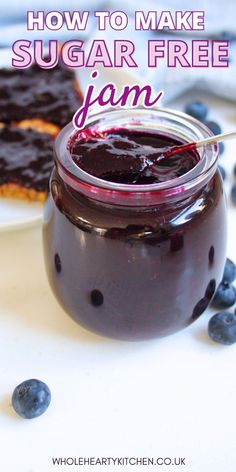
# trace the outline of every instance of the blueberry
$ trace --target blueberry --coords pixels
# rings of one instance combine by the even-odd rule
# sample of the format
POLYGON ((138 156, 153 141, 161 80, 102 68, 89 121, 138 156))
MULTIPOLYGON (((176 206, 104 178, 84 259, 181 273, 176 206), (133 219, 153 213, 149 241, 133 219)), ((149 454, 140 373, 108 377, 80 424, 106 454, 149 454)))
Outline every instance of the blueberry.
POLYGON ((217 39, 223 39, 221 40, 232 42, 236 40, 236 35, 233 33, 229 31, 224 31, 224 33, 223 31, 220 35, 219 34, 217 39))
POLYGON ((236 185, 235 183, 232 187, 231 192, 231 199, 233 204, 236 205, 236 185))
POLYGON ((217 308, 221 309, 227 308, 235 304, 236 300, 236 290, 234 286, 225 281, 222 281, 218 287, 214 297, 212 301, 212 305, 217 308))
POLYGON ((222 133, 222 130, 219 124, 213 121, 205 121, 204 124, 211 130, 214 135, 217 135, 222 133))
POLYGON ((233 169, 233 173, 236 178, 236 164, 235 164, 233 169))
POLYGON ((43 382, 36 379, 31 379, 23 382, 17 386, 14 390, 12 397, 12 405, 15 411, 22 417, 27 419, 31 419, 39 416, 43 414, 47 409, 50 403, 51 399, 51 394, 49 389, 47 385, 43 382))
POLYGON ((223 180, 225 180, 226 176, 226 172, 224 168, 220 165, 218 165, 218 168, 222 177, 223 180))
POLYGON ((211 279, 206 288, 205 295, 205 296, 208 300, 208 304, 209 302, 212 298, 215 292, 216 288, 216 283, 215 279, 211 279))
POLYGON ((236 342, 236 316, 233 314, 225 312, 215 314, 209 321, 208 328, 208 334, 212 340, 225 345, 230 345, 236 342))
POLYGON ((61 271, 61 261, 59 255, 56 253, 54 257, 54 261, 55 267, 57 272, 60 273, 61 271))
POLYGON ((223 142, 219 142, 218 144, 219 148, 219 155, 222 155, 224 153, 225 147, 224 143, 223 142))
POLYGON ((194 101, 187 103, 185 107, 185 112, 188 114, 201 121, 204 121, 206 117, 208 112, 208 108, 207 105, 199 101, 194 101))
POLYGON ((103 304, 104 297, 103 296, 102 292, 96 289, 95 289, 91 291, 90 295, 91 301, 94 306, 99 306, 103 304))
POLYGON ((198 302, 195 306, 193 310, 191 318, 193 319, 191 320, 196 320, 206 309, 209 303, 209 301, 208 297, 204 296, 206 297, 204 297, 198 301, 198 302))
POLYGON ((232 283, 236 278, 236 266, 234 263, 234 262, 227 258, 226 261, 224 269, 223 277, 223 281, 225 282, 232 283))
POLYGON ((211 246, 209 252, 208 256, 209 264, 212 265, 214 261, 215 251, 214 246, 211 246))

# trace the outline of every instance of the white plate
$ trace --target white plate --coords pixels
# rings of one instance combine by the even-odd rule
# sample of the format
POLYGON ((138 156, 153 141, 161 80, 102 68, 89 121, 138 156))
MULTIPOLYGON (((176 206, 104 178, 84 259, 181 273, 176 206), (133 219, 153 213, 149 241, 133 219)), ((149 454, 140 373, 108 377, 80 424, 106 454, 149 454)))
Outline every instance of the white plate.
POLYGON ((31 226, 42 221, 43 209, 42 203, 36 202, 30 202, 16 199, 0 198, 0 232, 5 231, 20 229, 26 227, 31 226))

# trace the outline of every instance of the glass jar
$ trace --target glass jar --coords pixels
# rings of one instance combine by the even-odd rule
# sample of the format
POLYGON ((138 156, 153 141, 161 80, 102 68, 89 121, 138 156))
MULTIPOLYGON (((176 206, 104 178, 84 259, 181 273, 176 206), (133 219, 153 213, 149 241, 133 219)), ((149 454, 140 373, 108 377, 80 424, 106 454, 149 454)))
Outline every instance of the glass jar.
MULTIPOLYGON (((44 232, 44 244, 46 267, 51 287, 65 311, 84 327, 101 335, 124 340, 138 340, 162 336, 175 332, 187 326, 199 317, 207 307, 221 279, 226 255, 226 210, 222 180, 217 167, 218 145, 209 145, 199 150, 200 159, 196 166, 184 175, 165 182, 146 185, 131 185, 108 182, 88 174, 77 166, 71 157, 68 144, 74 132, 73 125, 69 124, 58 135, 55 145, 55 167, 51 175, 49 196, 45 207, 44 232)), ((86 127, 102 131, 113 128, 125 128, 154 131, 168 137, 172 136, 182 142, 189 142, 204 138, 212 134, 206 126, 186 114, 166 109, 151 110, 140 108, 118 110, 110 110, 91 116, 86 127)))

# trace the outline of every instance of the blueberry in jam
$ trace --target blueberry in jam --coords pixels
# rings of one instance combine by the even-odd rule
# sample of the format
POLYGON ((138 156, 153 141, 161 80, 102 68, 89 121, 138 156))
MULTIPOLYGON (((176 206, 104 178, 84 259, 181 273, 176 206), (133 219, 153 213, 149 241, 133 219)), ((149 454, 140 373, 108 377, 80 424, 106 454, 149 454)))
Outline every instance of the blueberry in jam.
POLYGON ((90 295, 91 299, 91 303, 95 306, 99 306, 103 304, 103 299, 104 301, 103 294, 97 289, 93 289, 95 290, 92 290, 90 295))
POLYGON ((55 268, 58 273, 62 272, 61 271, 61 262, 60 258, 58 254, 55 254, 54 260, 55 264, 55 268))
POLYGON ((208 259, 209 257, 209 265, 212 266, 214 262, 215 251, 214 246, 211 246, 209 252, 208 259))
POLYGON ((217 167, 216 147, 207 147, 202 154, 193 151, 173 157, 166 158, 152 166, 153 161, 169 147, 207 137, 205 125, 195 123, 173 111, 133 109, 108 111, 92 117, 90 129, 100 129, 102 133, 76 133, 70 124, 57 137, 55 148, 56 165, 51 177, 49 197, 46 204, 44 226, 44 247, 46 267, 51 286, 62 307, 82 326, 101 335, 124 340, 139 340, 163 336, 181 330, 197 319, 207 307, 222 277, 226 255, 226 211, 222 180, 217 167), (58 254, 63 262, 60 277, 55 266, 54 254, 58 254))

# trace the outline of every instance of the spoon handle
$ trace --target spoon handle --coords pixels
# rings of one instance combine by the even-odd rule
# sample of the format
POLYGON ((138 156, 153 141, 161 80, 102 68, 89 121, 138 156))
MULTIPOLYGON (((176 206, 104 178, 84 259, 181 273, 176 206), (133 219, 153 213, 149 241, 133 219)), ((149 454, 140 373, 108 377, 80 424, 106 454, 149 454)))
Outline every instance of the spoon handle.
POLYGON ((204 139, 196 142, 196 148, 203 146, 208 144, 215 143, 236 137, 236 131, 232 132, 224 133, 217 135, 213 136, 209 138, 204 139))
POLYGON ((188 151, 194 150, 198 148, 206 145, 215 143, 236 137, 236 131, 231 132, 219 134, 220 135, 215 135, 196 142, 191 142, 181 145, 170 148, 170 150, 165 152, 160 156, 156 159, 156 162, 171 156, 183 153, 183 152, 188 151))

